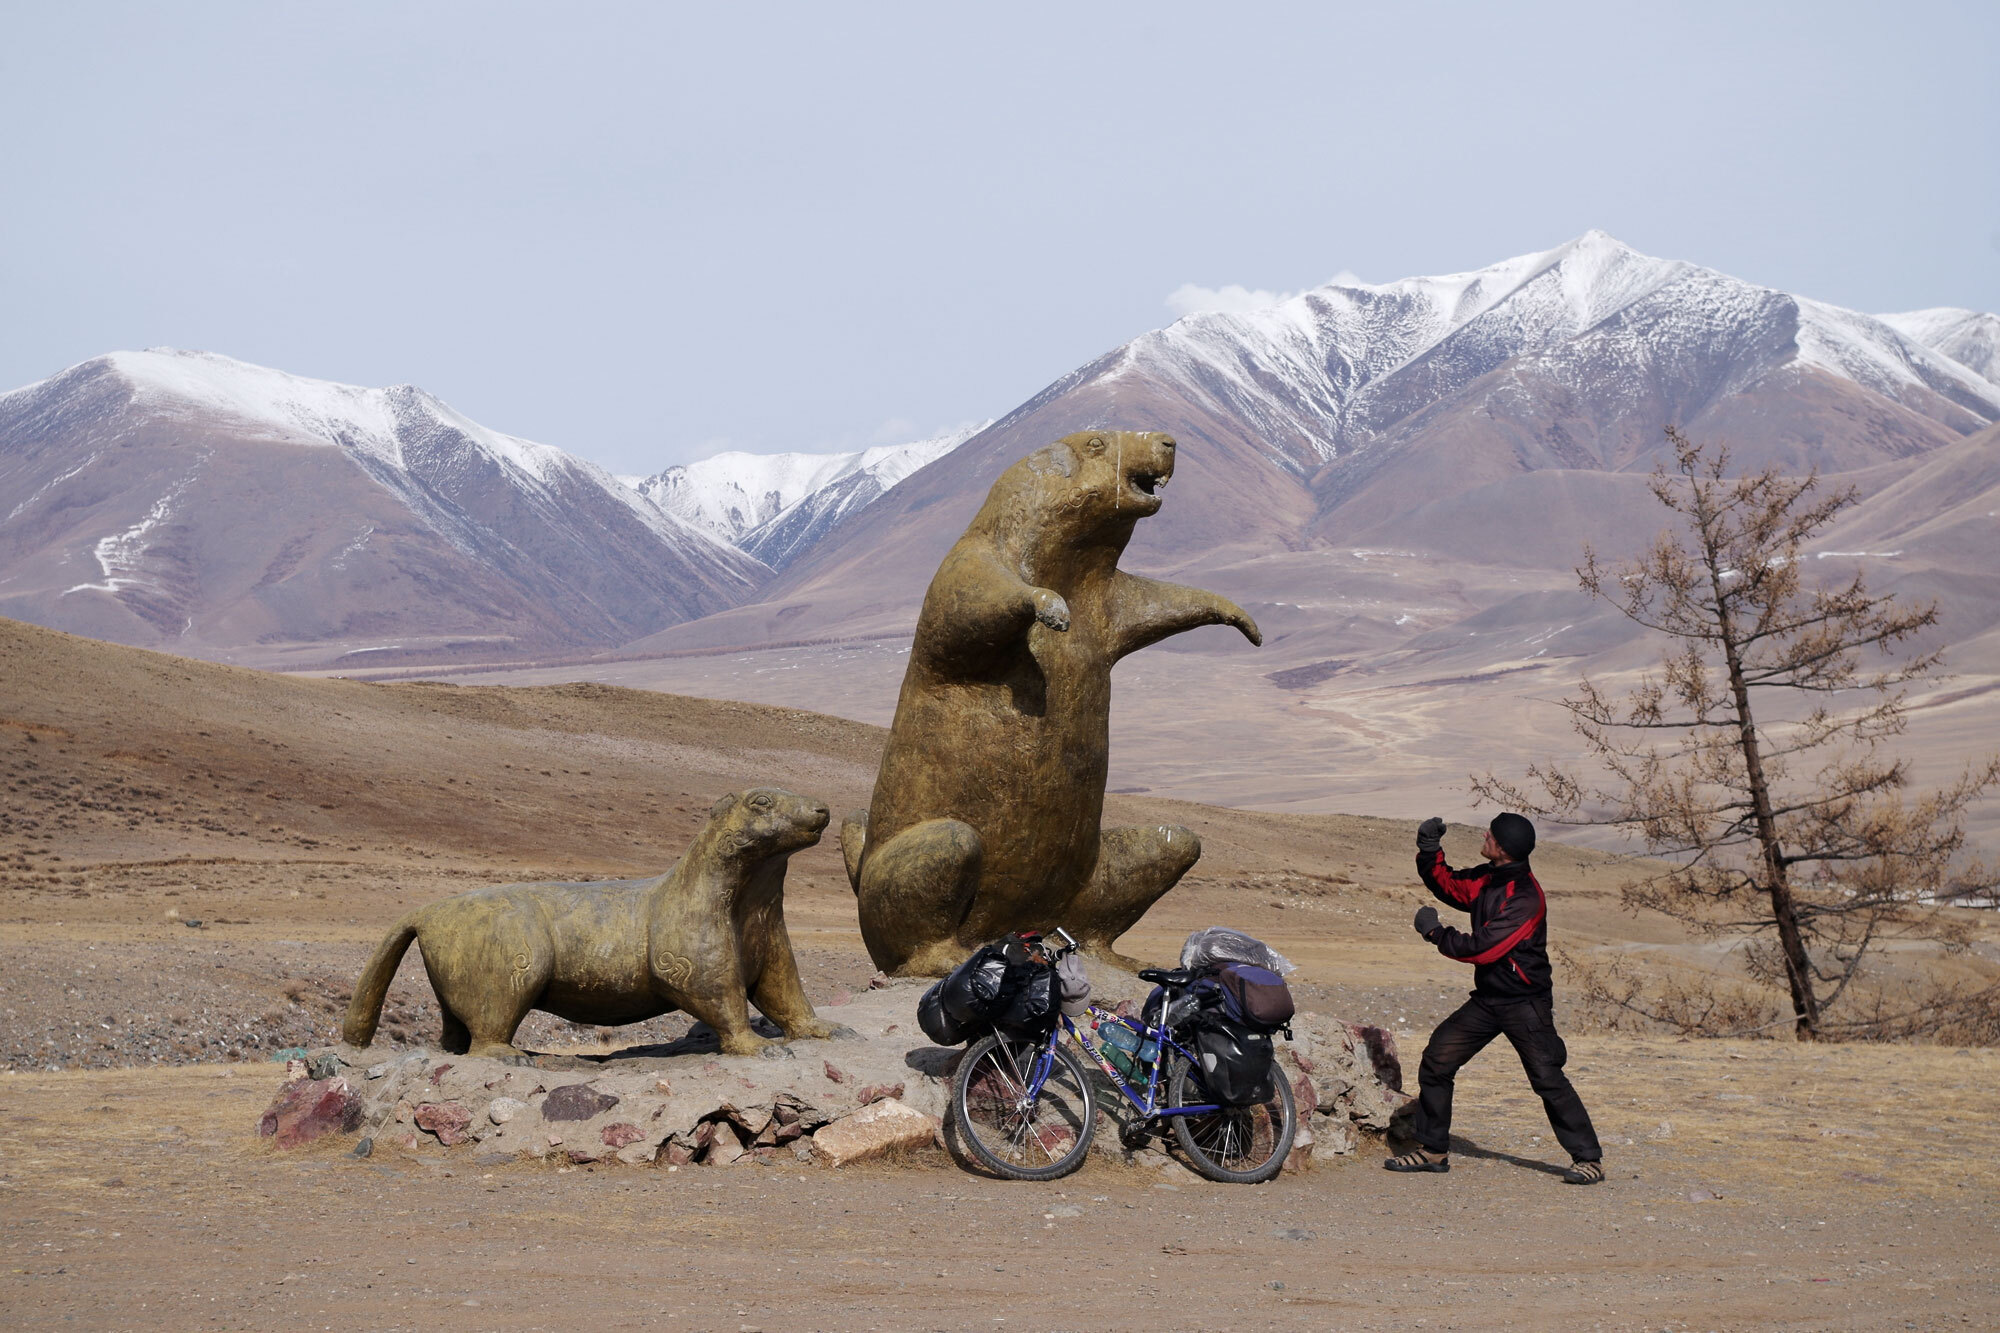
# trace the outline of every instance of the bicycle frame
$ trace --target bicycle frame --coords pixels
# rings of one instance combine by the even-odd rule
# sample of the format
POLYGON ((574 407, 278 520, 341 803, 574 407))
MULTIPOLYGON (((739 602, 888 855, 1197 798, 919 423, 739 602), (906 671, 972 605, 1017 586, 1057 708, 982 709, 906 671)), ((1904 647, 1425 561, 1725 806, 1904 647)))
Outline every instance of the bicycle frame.
MULTIPOLYGON (((1058 1024, 1036 1056, 1025 1090, 1024 1105, 1035 1103, 1054 1066, 1053 1052, 1065 1031, 1141 1117, 1152 1118, 1211 1114, 1225 1109, 1214 1103, 1168 1108, 1159 1106, 1160 1078, 1170 1048, 1197 1069, 1200 1061, 1173 1040, 1164 1025, 1154 1026, 1136 1022, 1095 1005, 1087 1005, 1088 1012, 1099 1020, 1123 1024, 1139 1034, 1141 1044, 1150 1039, 1157 1042, 1155 1057, 1149 1067, 1143 1100, 1065 1012, 1058 1014, 1058 1024)), ((1078 942, 1059 926, 1054 932, 1069 946, 1062 953, 1076 950, 1078 942)), ((1164 1017, 1165 1005, 1162 989, 1156 987, 1152 997, 1161 999, 1159 1010, 1164 1017)))
MULTIPOLYGON (((1139 1115, 1149 1118, 1211 1114, 1224 1109, 1218 1104, 1203 1104, 1166 1108, 1159 1105, 1161 1071, 1164 1067, 1168 1050, 1172 1049, 1197 1068, 1199 1064, 1191 1053, 1174 1041, 1165 1028, 1138 1023, 1092 1005, 1088 1010, 1101 1021, 1120 1023, 1138 1033, 1141 1041, 1157 1041, 1157 1052, 1147 1071, 1147 1079, 1143 1099, 1066 1014, 1059 1015, 1059 1027, 1049 1040, 1052 1048, 1065 1031, 1103 1073, 1139 1115)), ((1031 1095, 1039 1092, 1040 1082, 1053 1062, 1051 1057, 1038 1061, 1037 1081, 1031 1095)))

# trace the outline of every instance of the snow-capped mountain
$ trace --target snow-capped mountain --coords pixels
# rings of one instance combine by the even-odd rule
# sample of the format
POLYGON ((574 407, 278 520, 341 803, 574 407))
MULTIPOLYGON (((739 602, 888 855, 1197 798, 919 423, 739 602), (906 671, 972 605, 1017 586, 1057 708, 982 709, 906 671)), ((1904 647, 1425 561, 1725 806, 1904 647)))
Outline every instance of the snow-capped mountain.
POLYGON ((1989 381, 2000 385, 2000 316, 1959 308, 1942 307, 1880 316, 1881 321, 1913 340, 1960 363, 1989 381))
POLYGON ((700 532, 638 499, 606 469, 557 448, 488 430, 414 385, 375 389, 310 379, 208 353, 155 350, 113 353, 103 360, 132 387, 133 407, 160 417, 194 420, 217 416, 268 428, 271 438, 340 447, 447 535, 471 545, 478 539, 467 514, 443 500, 435 483, 450 469, 494 469, 513 486, 558 509, 563 495, 581 488, 603 492, 670 544, 688 543, 700 532))
POLYGON ((638 494, 660 509, 733 545, 755 527, 851 469, 859 453, 814 454, 793 452, 769 454, 729 451, 689 464, 671 466, 653 476, 621 479, 638 494))
POLYGON ((774 570, 781 569, 869 506, 916 471, 960 446, 991 423, 981 423, 938 437, 881 450, 871 450, 860 456, 860 464, 812 491, 756 526, 737 544, 774 570), (869 455, 882 455, 869 463, 869 455))
POLYGON ((648 503, 605 471, 562 450, 490 431, 413 386, 372 389, 313 380, 203 352, 115 352, 0 397, 0 613, 124 641, 196 652, 261 643, 267 657, 365 650, 405 655, 456 641, 544 648, 610 644, 737 602, 769 575, 757 561, 648 503))
POLYGON ((651 477, 622 479, 639 494, 666 512, 746 551, 776 569, 922 467, 958 447, 990 422, 927 439, 862 451, 822 454, 725 452, 691 464, 673 466, 651 477))
MULTIPOLYGON (((1137 339, 1080 374, 1109 379, 1167 380, 1269 438, 1273 456, 1302 475, 1366 447, 1500 372, 1590 401, 1594 416, 1613 418, 1670 401, 1679 412, 1702 409, 1773 379, 1820 371, 1904 406, 1958 434, 2000 419, 2000 387, 1927 338, 1892 322, 1766 288, 1682 261, 1654 259, 1595 231, 1549 251, 1521 256, 1472 272, 1387 283, 1327 285, 1260 311, 1195 315, 1137 339)), ((1598 465, 1620 466, 1631 460, 1607 441, 1595 451, 1598 465)), ((1656 435, 1660 421, 1648 416, 1644 429, 1656 435)))
POLYGON ((1659 528, 1643 479, 1663 456, 1665 424, 1729 444, 1736 467, 1832 472, 1908 463, 2000 420, 2000 387, 1976 369, 1985 321, 1868 316, 1688 263, 1646 256, 1597 231, 1550 249, 1464 273, 1379 284, 1331 283, 1261 310, 1190 315, 1074 370, 792 561, 754 603, 654 636, 655 647, 844 633, 866 609, 869 632, 887 633, 913 616, 928 576, 1002 468, 1050 440, 1087 426, 1172 430, 1182 442, 1171 501, 1138 530, 1127 562, 1164 571, 1326 548, 1373 546, 1567 573, 1586 537, 1609 549, 1659 528))
MULTIPOLYGON (((1055 438, 1093 426, 1172 430, 1182 442, 1171 502, 1138 530, 1127 563, 1164 572, 1288 561, 1326 551, 1394 549, 1460 567, 1568 572, 1583 539, 1608 550, 1658 529, 1644 476, 1660 458, 1663 424, 1729 443, 1736 466, 1868 473, 1877 487, 2000 420, 2000 318, 1955 309, 1868 316, 1679 261, 1651 258, 1594 231, 1558 247, 1465 273, 1380 284, 1332 283, 1263 310, 1190 316, 1108 352, 979 431, 854 455, 722 456, 628 485, 562 451, 488 431, 415 388, 364 389, 307 380, 199 353, 115 353, 0 398, 0 613, 126 642, 275 662, 324 662, 343 652, 483 654, 634 643, 638 651, 904 632, 937 563, 1006 465, 1055 438)), ((1983 444, 1896 495, 1930 495, 1985 466, 1983 444)), ((1916 515, 1871 515, 1869 531, 1903 532, 1916 515)), ((1987 529, 1969 519, 1951 539, 1977 548, 1987 529)), ((1310 621, 1299 600, 1326 590, 1298 588, 1280 601, 1310 621)), ((1414 634, 1393 616, 1371 633, 1414 634)))

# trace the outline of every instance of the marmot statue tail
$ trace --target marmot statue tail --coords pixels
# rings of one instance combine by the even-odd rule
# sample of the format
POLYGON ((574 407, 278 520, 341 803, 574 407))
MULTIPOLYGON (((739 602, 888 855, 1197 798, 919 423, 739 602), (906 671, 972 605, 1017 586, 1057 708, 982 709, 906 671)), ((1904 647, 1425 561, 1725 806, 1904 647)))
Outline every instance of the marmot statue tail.
POLYGON ((412 912, 396 924, 378 947, 359 977, 342 1025, 343 1039, 353 1047, 368 1047, 375 1035, 388 988, 407 949, 417 935, 417 912, 412 912))

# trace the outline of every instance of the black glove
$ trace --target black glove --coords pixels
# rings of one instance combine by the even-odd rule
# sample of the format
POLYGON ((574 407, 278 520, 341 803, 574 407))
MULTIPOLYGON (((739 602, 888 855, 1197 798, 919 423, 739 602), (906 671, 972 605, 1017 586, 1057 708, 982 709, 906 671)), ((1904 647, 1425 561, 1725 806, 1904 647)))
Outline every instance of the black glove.
POLYGON ((1436 908, 1426 904, 1416 912, 1414 920, 1414 926, 1417 932, 1428 940, 1432 934, 1441 929, 1441 922, 1436 908))
POLYGON ((1441 841, 1447 826, 1441 818, 1432 817, 1420 824, 1417 833, 1417 847, 1420 852, 1438 851, 1441 847, 1441 841))

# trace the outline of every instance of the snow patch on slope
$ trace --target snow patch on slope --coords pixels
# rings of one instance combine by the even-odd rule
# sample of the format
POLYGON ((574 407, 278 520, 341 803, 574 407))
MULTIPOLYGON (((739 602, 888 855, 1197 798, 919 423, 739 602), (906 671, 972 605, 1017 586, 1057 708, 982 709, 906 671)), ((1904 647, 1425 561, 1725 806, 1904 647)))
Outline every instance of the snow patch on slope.
POLYGON ((153 587, 152 581, 142 576, 145 556, 150 545, 149 535, 172 516, 176 505, 199 474, 207 458, 205 454, 190 472, 177 481, 155 501, 145 516, 130 528, 103 537, 94 545, 93 554, 100 566, 102 581, 94 583, 88 582, 68 587, 61 595, 66 597, 79 592, 96 591, 118 596, 123 589, 153 587))

